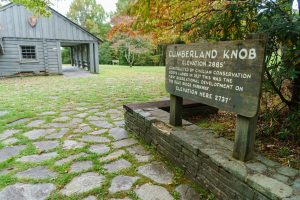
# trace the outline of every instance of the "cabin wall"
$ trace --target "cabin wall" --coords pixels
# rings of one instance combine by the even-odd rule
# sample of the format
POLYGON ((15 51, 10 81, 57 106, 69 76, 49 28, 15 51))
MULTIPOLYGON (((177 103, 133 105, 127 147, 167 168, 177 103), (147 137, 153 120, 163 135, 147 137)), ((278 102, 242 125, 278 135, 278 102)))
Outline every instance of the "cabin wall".
POLYGON ((53 40, 41 40, 9 38, 3 38, 4 55, 0 55, 0 76, 6 76, 13 75, 20 72, 31 72, 40 73, 44 72, 51 73, 59 73, 59 62, 60 46, 58 46, 58 42, 53 40), (20 45, 36 46, 36 54, 37 58, 36 61, 32 61, 28 62, 26 61, 22 61, 21 56, 21 52, 20 45))
POLYGON ((80 26, 76 25, 66 18, 56 12, 52 11, 52 15, 49 17, 41 17, 37 19, 36 26, 32 27, 29 22, 29 17, 33 16, 24 6, 18 5, 12 5, 7 7, 0 10, 0 25, 1 29, 0 33, 0 37, 25 38, 37 38, 41 39, 43 38, 60 40, 83 41, 97 41, 97 39, 88 33, 83 29, 80 26))

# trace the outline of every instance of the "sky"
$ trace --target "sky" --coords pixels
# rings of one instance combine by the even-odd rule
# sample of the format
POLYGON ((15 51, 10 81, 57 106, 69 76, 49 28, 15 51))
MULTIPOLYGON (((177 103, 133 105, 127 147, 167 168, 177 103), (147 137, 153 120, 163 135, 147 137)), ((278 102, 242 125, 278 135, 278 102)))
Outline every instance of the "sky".
MULTIPOLYGON (((50 1, 54 4, 51 7, 58 11, 59 12, 64 15, 66 15, 73 0, 52 0, 50 1)), ((108 13, 116 11, 116 6, 117 0, 96 0, 97 2, 97 3, 101 4, 106 12, 108 13)))

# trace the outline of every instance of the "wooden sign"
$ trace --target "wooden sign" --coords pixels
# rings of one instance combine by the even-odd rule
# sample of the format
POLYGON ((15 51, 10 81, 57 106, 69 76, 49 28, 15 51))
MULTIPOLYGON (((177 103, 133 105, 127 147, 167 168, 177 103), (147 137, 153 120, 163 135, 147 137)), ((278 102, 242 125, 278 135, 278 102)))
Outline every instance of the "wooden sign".
POLYGON ((246 40, 244 41, 208 42, 203 42, 195 44, 183 45, 171 45, 167 47, 166 70, 166 88, 169 93, 175 96, 189 99, 227 111, 233 112, 246 117, 254 117, 258 112, 263 74, 264 70, 265 44, 263 40, 246 40))

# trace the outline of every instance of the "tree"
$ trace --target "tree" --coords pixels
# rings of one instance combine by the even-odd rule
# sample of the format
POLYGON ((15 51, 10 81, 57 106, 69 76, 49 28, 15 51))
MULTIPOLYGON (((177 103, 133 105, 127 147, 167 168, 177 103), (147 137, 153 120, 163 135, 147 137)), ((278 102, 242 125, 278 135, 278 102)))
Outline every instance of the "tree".
POLYGON ((144 37, 140 36, 132 36, 124 34, 117 34, 113 39, 113 43, 112 47, 117 51, 121 52, 130 66, 131 67, 133 66, 137 58, 146 53, 149 52, 151 45, 144 37))
POLYGON ((253 0, 243 1, 212 1, 208 0, 194 1, 186 1, 183 5, 180 1, 174 0, 169 1, 159 0, 138 0, 132 4, 129 13, 135 20, 134 26, 143 31, 150 34, 160 43, 173 42, 179 39, 188 42, 196 42, 201 39, 216 40, 228 40, 243 39, 250 33, 261 33, 266 35, 268 42, 266 64, 268 68, 266 75, 273 90, 278 94, 282 101, 292 109, 299 108, 300 102, 300 71, 299 67, 300 31, 300 24, 299 16, 292 11, 292 6, 293 0, 275 0, 257 1, 253 0), (293 80, 292 97, 289 99, 281 93, 282 82, 286 79, 293 80), (284 54, 277 53, 284 50, 284 54))
POLYGON ((68 17, 76 23, 95 35, 101 38, 105 38, 107 33, 110 29, 110 25, 106 23, 105 22, 106 16, 105 12, 103 8, 100 4, 97 4, 96 0, 74 0, 71 4, 69 11, 67 14, 68 17))
POLYGON ((45 16, 50 16, 51 14, 50 9, 49 11, 48 7, 51 3, 50 0, 12 0, 10 1, 17 4, 21 4, 23 5, 28 9, 32 11, 35 15, 40 16, 38 15, 45 16))

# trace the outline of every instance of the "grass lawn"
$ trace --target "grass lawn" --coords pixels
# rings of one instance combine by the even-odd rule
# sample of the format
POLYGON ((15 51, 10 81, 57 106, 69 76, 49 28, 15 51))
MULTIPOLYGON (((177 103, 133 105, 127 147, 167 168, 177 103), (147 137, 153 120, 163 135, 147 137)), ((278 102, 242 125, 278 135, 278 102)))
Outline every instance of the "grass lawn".
POLYGON ((82 199, 92 194, 99 199, 121 198, 128 197, 132 199, 139 199, 133 189, 147 183, 157 184, 145 176, 141 176, 136 172, 137 168, 149 163, 158 162, 164 163, 174 175, 172 183, 167 185, 158 184, 166 189, 176 200, 180 195, 175 191, 175 187, 181 184, 188 184, 193 186, 203 199, 209 199, 214 198, 211 194, 193 184, 183 176, 183 172, 166 161, 151 149, 140 142, 152 156, 146 163, 140 161, 128 150, 127 146, 115 149, 115 139, 110 133, 111 128, 99 128, 99 123, 103 125, 122 128, 122 105, 135 102, 142 102, 167 97, 164 85, 164 67, 135 67, 131 68, 124 66, 101 66, 101 74, 80 78, 68 78, 61 76, 12 78, 0 80, 0 110, 9 112, 0 118, 0 151, 11 146, 25 146, 20 152, 0 162, 0 193, 8 187, 17 183, 35 184, 44 183, 52 183, 56 188, 47 199, 82 199), (62 195, 61 191, 77 177, 88 172, 94 172, 103 177, 102 186, 90 190, 67 196, 62 195), (112 194, 109 191, 113 178, 120 175, 140 177, 134 184, 131 190, 123 191, 112 194), (57 174, 55 176, 41 179, 16 177, 18 173, 35 168, 41 166, 57 174), (94 138, 111 140, 101 145, 110 150, 102 154, 96 153, 91 150, 91 146, 100 147, 96 141, 83 141, 84 136, 91 135, 91 131, 104 131, 94 138), (112 173, 108 172, 103 166, 118 159, 124 159, 131 163, 131 167, 112 173), (81 172, 72 172, 71 167, 76 162, 92 162, 92 167, 81 172), (49 159, 32 162, 27 162, 19 158, 35 155, 43 156, 48 154, 55 155, 49 159), (48 150, 40 150, 35 143, 50 140, 59 144, 48 150), (39 137, 29 138, 37 134, 29 131, 41 129, 55 132, 39 137), (119 156, 107 162, 100 159, 121 151, 124 152, 119 156), (82 155, 61 165, 55 164, 61 160, 78 154, 82 155), (3 133, 8 130, 17 130, 18 132, 3 139, 3 133), (54 136, 64 130, 66 132, 57 138, 47 139, 48 136, 54 136), (20 123, 8 124, 22 118, 29 120, 20 123), (68 139, 75 144, 70 148, 66 148, 68 139))
POLYGON ((95 103, 103 103, 104 108, 109 108, 121 106, 127 103, 138 102, 142 102, 163 97, 167 95, 164 88, 164 67, 136 67, 130 68, 126 66, 101 66, 101 74, 85 78, 65 78, 61 76, 12 78, 13 79, 0 80, 0 110, 8 110, 11 112, 4 118, 0 118, 0 131, 4 129, 5 124, 16 119, 24 117, 34 117, 40 112, 59 109, 68 103, 69 104, 82 102, 95 103))

